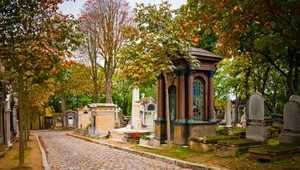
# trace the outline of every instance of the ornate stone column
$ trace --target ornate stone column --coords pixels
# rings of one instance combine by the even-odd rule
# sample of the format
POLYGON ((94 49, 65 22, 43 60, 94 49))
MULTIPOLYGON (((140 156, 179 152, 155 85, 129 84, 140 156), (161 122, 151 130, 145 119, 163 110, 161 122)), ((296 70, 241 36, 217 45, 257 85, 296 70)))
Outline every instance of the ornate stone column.
POLYGON ((208 74, 208 82, 209 86, 208 91, 208 121, 211 122, 215 122, 214 113, 214 73, 216 72, 212 71, 209 71, 208 74))
POLYGON ((186 105, 185 100, 186 102, 185 97, 185 71, 183 70, 179 70, 177 74, 179 77, 179 105, 178 109, 179 107, 179 115, 178 122, 182 123, 186 123, 185 112, 186 108, 185 110, 185 103, 186 105))
POLYGON ((155 135, 153 141, 153 146, 158 147, 160 147, 160 143, 161 143, 165 140, 166 140, 166 128, 165 105, 165 88, 164 77, 162 73, 158 78, 157 83, 157 118, 158 119, 154 120, 155 124, 154 133, 155 135))
POLYGON ((164 105, 165 101, 164 103, 164 87, 165 89, 164 84, 164 77, 162 73, 158 78, 157 85, 157 120, 161 121, 166 119, 165 118, 165 117, 163 113, 164 113, 164 107, 165 109, 164 105))
POLYGON ((194 69, 190 69, 188 72, 188 88, 187 86, 188 92, 188 101, 187 99, 188 103, 187 105, 188 107, 188 118, 187 123, 194 123, 194 119, 193 106, 194 108, 193 99, 193 86, 194 74, 195 70, 194 69))

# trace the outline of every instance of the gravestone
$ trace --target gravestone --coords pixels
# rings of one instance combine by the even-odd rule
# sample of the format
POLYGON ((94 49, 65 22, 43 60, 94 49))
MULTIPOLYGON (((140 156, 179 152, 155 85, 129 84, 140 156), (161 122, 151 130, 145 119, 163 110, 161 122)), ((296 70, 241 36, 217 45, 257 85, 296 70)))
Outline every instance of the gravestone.
POLYGON ((227 99, 225 114, 225 122, 226 120, 225 130, 227 135, 232 135, 233 133, 233 131, 231 119, 231 114, 232 104, 230 98, 228 101, 227 99))
POLYGON ((249 124, 246 128, 246 138, 249 139, 261 142, 265 141, 267 138, 267 129, 268 127, 264 125, 264 101, 263 97, 260 93, 256 92, 255 92, 250 96, 249 101, 249 124))
POLYGON ((300 145, 300 124, 299 120, 300 112, 300 96, 296 95, 292 95, 289 100, 285 105, 283 111, 283 130, 280 137, 280 143, 293 144, 300 145))
POLYGON ((289 99, 289 101, 294 101, 300 103, 300 96, 296 95, 292 95, 289 99))
POLYGON ((139 89, 136 85, 133 89, 132 98, 132 117, 131 121, 133 129, 139 130, 141 129, 141 125, 140 110, 140 103, 137 103, 138 100, 139 102, 139 89))
POLYGON ((249 119, 252 120, 264 120, 264 101, 263 97, 260 93, 256 92, 255 92, 250 96, 249 103, 249 119))
POLYGON ((231 100, 228 100, 226 104, 226 113, 225 113, 226 115, 225 119, 226 117, 226 126, 224 127, 231 128, 232 128, 231 121, 231 111, 232 105, 231 100))

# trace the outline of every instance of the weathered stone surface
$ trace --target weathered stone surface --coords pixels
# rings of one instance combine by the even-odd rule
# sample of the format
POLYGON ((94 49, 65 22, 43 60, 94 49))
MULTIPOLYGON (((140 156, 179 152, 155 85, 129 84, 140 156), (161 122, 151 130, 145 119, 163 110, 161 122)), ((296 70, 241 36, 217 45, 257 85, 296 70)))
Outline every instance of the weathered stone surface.
POLYGON ((300 103, 300 96, 298 95, 292 95, 291 97, 290 95, 289 101, 292 101, 300 103))
POLYGON ((246 128, 246 137, 247 139, 251 139, 253 140, 262 142, 266 140, 267 138, 267 128, 268 128, 267 126, 259 125, 248 125, 246 128))
POLYGON ((296 131, 300 130, 299 129, 299 123, 300 107, 300 103, 295 102, 293 101, 289 101, 289 102, 285 104, 283 111, 283 124, 284 129, 296 131))
POLYGON ((232 127, 231 122, 231 114, 232 104, 231 100, 227 100, 226 107, 226 114, 225 112, 226 116, 226 126, 224 127, 231 128, 232 127))
POLYGON ((249 119, 252 120, 252 119, 255 120, 264 120, 264 101, 263 97, 260 93, 256 92, 255 92, 250 96, 249 103, 249 119))
POLYGON ((280 143, 287 144, 297 145, 300 146, 300 133, 295 132, 291 132, 283 131, 280 136, 280 143))
POLYGON ((211 143, 205 144, 207 143, 201 143, 193 141, 190 141, 190 149, 195 151, 204 152, 213 151, 214 149, 214 145, 216 144, 209 144, 211 143))
POLYGON ((263 146, 254 148, 250 148, 248 152, 250 153, 250 157, 256 158, 259 159, 273 161, 283 159, 293 155, 299 153, 300 150, 295 147, 287 145, 277 145, 273 146, 263 146))
POLYGON ((49 165, 53 169, 59 170, 72 169, 80 170, 103 169, 131 169, 143 169, 145 170, 150 168, 153 169, 171 169, 178 170, 182 168, 179 164, 181 162, 175 162, 173 159, 168 162, 163 161, 162 157, 156 157, 142 153, 138 154, 140 152, 134 152, 133 150, 117 148, 111 145, 100 145, 92 142, 88 142, 75 138, 65 135, 66 132, 41 132, 35 132, 43 139, 49 165))
POLYGON ((216 135, 216 123, 210 123, 206 122, 208 123, 203 124, 205 123, 200 123, 188 124, 188 128, 190 133, 190 136, 195 137, 197 137, 212 136, 216 135))

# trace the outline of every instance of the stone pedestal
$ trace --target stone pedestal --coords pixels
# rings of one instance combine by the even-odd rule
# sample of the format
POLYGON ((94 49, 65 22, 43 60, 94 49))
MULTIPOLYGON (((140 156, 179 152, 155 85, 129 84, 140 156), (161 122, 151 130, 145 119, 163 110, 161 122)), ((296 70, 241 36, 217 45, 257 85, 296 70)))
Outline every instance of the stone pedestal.
POLYGON ((267 130, 268 126, 263 126, 265 125, 261 122, 259 123, 250 123, 246 128, 246 138, 249 139, 256 141, 262 142, 266 141, 267 137, 267 130))
POLYGON ((141 130, 142 128, 142 124, 140 116, 140 103, 135 103, 133 104, 132 113, 132 123, 133 129, 137 130, 141 130))
POLYGON ((289 144, 296 145, 300 145, 300 133, 296 132, 288 131, 283 131, 280 136, 280 143, 289 144))
POLYGON ((188 130, 189 132, 188 137, 200 137, 211 136, 215 136, 216 134, 216 122, 202 122, 200 123, 196 123, 188 124, 188 130))
POLYGON ((300 96, 296 95, 292 95, 289 100, 285 105, 283 111, 283 130, 280 137, 280 143, 284 143, 289 144, 296 145, 300 146, 300 96))
POLYGON ((157 119, 159 120, 155 120, 155 135, 154 140, 155 138, 156 142, 160 141, 160 143, 161 143, 167 139, 166 137, 167 135, 165 130, 166 128, 166 121, 164 120, 157 119))
POLYGON ((175 122, 174 125, 174 136, 173 143, 177 145, 186 145, 187 143, 187 124, 185 123, 175 122))
MULTIPOLYGON (((95 127, 98 132, 99 133, 107 133, 108 131, 112 131, 115 127, 115 111, 116 107, 114 104, 110 103, 97 103, 95 104, 91 104, 90 107, 92 107, 92 117, 94 117, 94 120, 93 120, 92 121, 93 126, 95 127), (93 121, 96 123, 94 124, 93 125, 93 121)), ((99 135, 98 134, 94 134, 97 135, 99 135)))

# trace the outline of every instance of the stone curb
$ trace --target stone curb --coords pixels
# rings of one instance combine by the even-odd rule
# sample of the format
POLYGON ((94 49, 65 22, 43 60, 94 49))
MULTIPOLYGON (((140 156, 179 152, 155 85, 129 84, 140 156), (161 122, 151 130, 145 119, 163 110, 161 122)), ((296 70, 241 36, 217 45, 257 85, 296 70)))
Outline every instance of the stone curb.
POLYGON ((166 157, 159 155, 158 155, 151 153, 134 150, 127 147, 121 147, 107 143, 103 142, 98 140, 92 139, 78 135, 67 133, 67 135, 85 140, 98 144, 99 144, 110 147, 110 148, 117 149, 131 153, 135 154, 152 159, 158 160, 172 164, 180 166, 185 168, 189 168, 199 170, 227 170, 223 168, 221 168, 211 166, 207 166, 202 164, 198 164, 180 160, 166 157))
POLYGON ((45 170, 51 170, 51 168, 48 163, 45 150, 44 149, 42 146, 38 137, 39 136, 35 134, 36 136, 37 141, 41 152, 42 154, 42 158, 43 166, 45 170))

